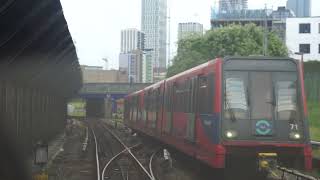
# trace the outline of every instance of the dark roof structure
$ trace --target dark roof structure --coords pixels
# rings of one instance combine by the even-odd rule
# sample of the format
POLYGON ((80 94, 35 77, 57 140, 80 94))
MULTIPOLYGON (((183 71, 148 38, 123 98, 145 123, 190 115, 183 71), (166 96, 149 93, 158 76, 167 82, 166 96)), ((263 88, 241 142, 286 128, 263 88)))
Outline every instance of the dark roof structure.
POLYGON ((26 87, 25 86, 52 92, 60 96, 68 97, 75 93, 81 86, 82 78, 79 64, 74 44, 67 25, 62 9, 61 5, 59 0, 25 0, 21 1, 15 0, 7 0, 0 5, 0 82, 9 82, 18 86, 26 87))

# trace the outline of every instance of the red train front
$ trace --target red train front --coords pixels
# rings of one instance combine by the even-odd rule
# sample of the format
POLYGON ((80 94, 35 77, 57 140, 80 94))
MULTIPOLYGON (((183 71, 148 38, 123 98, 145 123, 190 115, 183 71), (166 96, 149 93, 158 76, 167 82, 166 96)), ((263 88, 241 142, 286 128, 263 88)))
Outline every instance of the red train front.
POLYGON ((228 168, 240 162, 247 161, 255 165, 260 155, 277 155, 277 161, 287 167, 292 167, 310 170, 312 166, 312 161, 307 119, 307 115, 302 68, 299 62, 288 58, 244 57, 234 57, 230 58, 219 59, 203 64, 157 83, 145 89, 127 96, 125 103, 125 122, 132 129, 156 138, 161 141, 176 148, 185 153, 215 168, 228 168))

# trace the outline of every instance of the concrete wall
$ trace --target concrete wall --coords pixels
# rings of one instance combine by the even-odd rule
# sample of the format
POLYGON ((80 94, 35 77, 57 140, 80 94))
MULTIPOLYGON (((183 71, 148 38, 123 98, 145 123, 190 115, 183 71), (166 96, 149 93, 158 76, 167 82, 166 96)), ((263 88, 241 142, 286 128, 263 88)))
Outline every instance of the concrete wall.
POLYGON ((117 70, 102 70, 86 69, 82 68, 83 78, 83 83, 103 83, 122 82, 128 82, 128 78, 126 74, 121 72, 117 70))

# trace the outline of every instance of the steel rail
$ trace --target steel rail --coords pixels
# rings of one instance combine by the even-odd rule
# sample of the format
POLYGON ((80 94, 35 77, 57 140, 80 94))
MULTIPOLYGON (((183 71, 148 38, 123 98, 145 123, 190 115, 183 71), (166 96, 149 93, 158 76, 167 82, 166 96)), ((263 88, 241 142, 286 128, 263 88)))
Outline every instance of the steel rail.
POLYGON ((316 146, 320 146, 320 142, 316 141, 311 141, 311 145, 316 146))
POLYGON ((281 180, 283 180, 285 177, 285 173, 287 173, 297 177, 297 179, 302 179, 300 178, 307 180, 318 180, 320 179, 309 175, 304 174, 296 170, 293 170, 278 166, 277 165, 277 169, 281 171, 282 171, 282 173, 281 180))
POLYGON ((82 144, 82 151, 85 152, 87 150, 88 144, 89 135, 87 134, 89 134, 88 129, 88 127, 86 127, 86 135, 83 143, 82 144))
POLYGON ((156 155, 160 150, 159 148, 158 150, 157 150, 151 155, 149 163, 149 168, 150 174, 153 178, 155 180, 157 179, 155 178, 152 166, 153 160, 156 155))
MULTIPOLYGON (((123 150, 114 156, 108 161, 104 167, 102 173, 102 175, 103 179, 105 177, 105 173, 108 168, 111 164, 113 162, 117 159, 122 155, 124 155, 127 151, 127 149, 125 149, 123 150)), ((133 149, 143 144, 138 144, 136 145, 135 145, 131 147, 129 147, 129 149, 133 149)))
POLYGON ((98 144, 94 130, 90 127, 91 130, 94 138, 95 144, 96 161, 97 169, 97 180, 100 180, 100 172, 99 157, 98 148, 98 144))
POLYGON ((137 158, 131 151, 129 147, 125 145, 121 139, 116 135, 104 124, 103 123, 103 127, 118 141, 125 149, 135 161, 140 167, 148 177, 150 180, 154 180, 154 177, 152 176, 151 175, 141 163, 137 158))

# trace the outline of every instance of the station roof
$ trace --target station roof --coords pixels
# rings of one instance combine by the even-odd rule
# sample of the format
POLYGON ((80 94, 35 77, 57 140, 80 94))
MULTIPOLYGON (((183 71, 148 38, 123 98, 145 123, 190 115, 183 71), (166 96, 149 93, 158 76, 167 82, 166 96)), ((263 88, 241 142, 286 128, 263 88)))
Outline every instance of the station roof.
POLYGON ((31 87, 37 89, 43 89, 65 96, 69 96, 74 93, 80 88, 82 80, 81 72, 74 44, 67 25, 62 9, 61 5, 59 0, 25 0, 21 1, 15 0, 8 0, 0 5, 0 82, 14 84, 21 87, 31 87))

